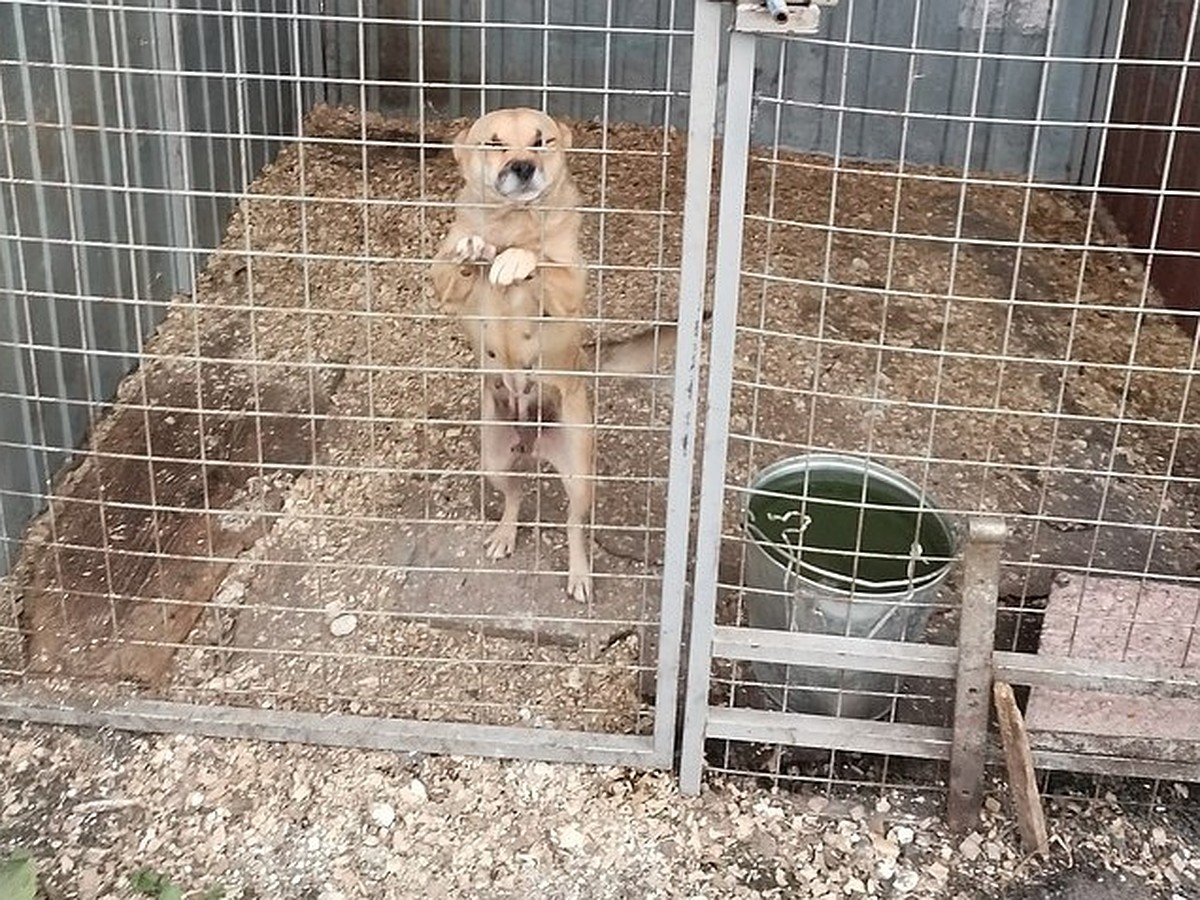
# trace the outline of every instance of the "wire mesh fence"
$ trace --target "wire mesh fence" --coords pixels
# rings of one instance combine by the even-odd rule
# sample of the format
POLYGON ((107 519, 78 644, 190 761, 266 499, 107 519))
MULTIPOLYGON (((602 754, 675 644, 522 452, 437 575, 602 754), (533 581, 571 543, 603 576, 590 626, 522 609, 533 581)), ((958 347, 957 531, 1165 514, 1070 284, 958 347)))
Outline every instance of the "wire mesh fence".
MULTIPOLYGON (((20 477, 4 483, 7 588, 4 671, 10 682, 52 698, 169 701, 180 728, 193 707, 280 712, 271 723, 311 725, 310 713, 521 728, 533 735, 572 731, 629 740, 579 736, 578 745, 661 758, 675 717, 654 715, 654 676, 678 655, 679 599, 662 615, 671 413, 670 354, 637 379, 599 371, 596 362, 631 332, 675 321, 685 146, 674 124, 687 116, 687 95, 679 64, 688 27, 671 6, 642 24, 616 26, 612 4, 600 20, 509 7, 461 22, 445 4, 346 4, 325 11, 302 1, 224 4, 6 4, 2 11, 6 320, 1 337, 18 379, 4 388, 5 403, 25 417, 3 439, 20 477), (501 510, 480 458, 481 398, 489 386, 457 316, 430 289, 429 266, 455 214, 454 195, 463 178, 453 149, 460 130, 485 109, 532 101, 561 116, 568 167, 578 187, 589 301, 577 320, 587 330, 592 363, 573 373, 597 447, 581 476, 596 495, 585 516, 594 589, 586 599, 568 597, 563 488, 547 465, 527 467, 517 546, 508 559, 486 559, 483 540, 501 510), (542 65, 497 73, 487 58, 512 58, 515 34, 540 45, 542 65), (576 84, 557 75, 586 39, 602 40, 605 51, 576 84), (632 78, 615 61, 655 47, 654 81, 632 78), (631 126, 610 115, 610 104, 643 102, 653 102, 631 126), (593 117, 568 115, 583 97, 593 117), (45 505, 25 532, 21 517, 45 505), (407 46, 402 73, 392 51, 407 46)), ((476 734, 475 749, 520 744, 505 733, 432 728, 424 736, 476 734)), ((255 714, 231 717, 252 732, 255 714)))
POLYGON ((825 7, 820 32, 791 40, 722 32, 736 17, 731 4, 246 0, 216 6, 180 1, 167 5, 26 2, 0 5, 0 232, 5 306, 0 326, 0 494, 4 571, 0 639, 5 711, 96 708, 89 721, 209 731, 665 764, 671 756, 684 595, 694 600, 689 736, 710 769, 808 783, 939 783, 951 753, 968 518, 989 513, 1006 521, 991 668, 1017 683, 1041 762, 1177 777, 1195 770, 1195 635, 1198 613, 1195 252, 1197 219, 1196 8, 1177 3, 1160 19, 1131 3, 845 0, 825 7), (479 447, 496 371, 430 286, 430 266, 457 213, 462 130, 484 111, 526 105, 549 111, 567 130, 588 279, 578 369, 594 451, 582 476, 595 490, 586 517, 592 594, 578 603, 565 523, 569 490, 546 464, 529 470, 513 554, 490 560, 484 541, 503 509, 479 447), (679 347, 636 378, 598 364, 649 327, 679 347), (695 421, 709 250, 714 248, 706 419, 695 421), (781 490, 760 480, 770 464, 803 456, 810 467, 781 490), (709 229, 714 133, 722 132, 719 216, 709 229), (823 640, 906 638, 902 652, 823 640), (693 447, 706 449, 700 490, 692 481, 693 447), (819 491, 819 466, 842 474, 819 491))
POLYGON ((708 721, 704 760, 708 769, 816 785, 944 782, 955 724, 955 654, 964 584, 960 566, 940 585, 923 576, 947 551, 921 519, 940 515, 960 525, 951 545, 962 551, 970 516, 999 514, 1009 527, 998 574, 997 674, 1018 681, 1037 760, 1046 765, 1190 778, 1195 774, 1195 639, 1200 581, 1196 532, 1196 306, 1172 269, 1194 267, 1195 219, 1195 9, 1176 8, 1179 30, 1157 32, 1149 11, 1115 4, 1080 30, 1068 4, 965 4, 950 44, 937 32, 944 7, 915 1, 888 10, 906 25, 880 39, 877 9, 849 3, 814 36, 780 42, 734 33, 730 63, 723 177, 746 181, 723 197, 716 280, 714 359, 729 358, 732 371, 711 378, 708 429, 728 427, 728 444, 708 443, 701 508, 696 618, 715 622, 693 646, 692 666, 711 677, 707 711, 693 687, 692 722, 708 721), (1103 676, 1117 672, 1189 685, 1149 700, 1103 676), (938 71, 956 71, 947 108, 929 109, 938 71), (814 132, 825 154, 797 152, 788 136, 814 132), (866 638, 919 641, 924 645, 893 651, 854 642, 866 638), (817 55, 824 67, 820 88, 799 78, 817 55), (912 481, 903 497, 881 490, 896 475, 912 481), (803 638, 785 641, 745 628, 801 631, 803 638), (1027 14, 1037 18, 1013 41, 1005 28, 1027 14), (881 482, 837 470, 881 466, 881 482), (709 670, 696 647, 708 639, 717 657, 709 670), (868 70, 890 75, 878 85, 863 81, 868 70), (894 591, 880 583, 890 564, 894 591))

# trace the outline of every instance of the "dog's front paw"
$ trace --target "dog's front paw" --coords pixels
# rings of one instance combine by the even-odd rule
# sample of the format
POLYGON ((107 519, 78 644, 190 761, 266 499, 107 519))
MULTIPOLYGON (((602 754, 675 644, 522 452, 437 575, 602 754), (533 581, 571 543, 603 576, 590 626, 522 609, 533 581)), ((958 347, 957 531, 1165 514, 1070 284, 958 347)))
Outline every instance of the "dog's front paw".
POLYGON ((471 235, 459 239, 455 246, 455 262, 461 264, 485 262, 491 262, 495 257, 495 248, 487 243, 483 238, 477 235, 471 235))
POLYGON ((500 253, 492 263, 489 274, 489 280, 496 286, 505 287, 528 278, 533 274, 537 265, 537 258, 534 253, 523 248, 512 247, 500 253))

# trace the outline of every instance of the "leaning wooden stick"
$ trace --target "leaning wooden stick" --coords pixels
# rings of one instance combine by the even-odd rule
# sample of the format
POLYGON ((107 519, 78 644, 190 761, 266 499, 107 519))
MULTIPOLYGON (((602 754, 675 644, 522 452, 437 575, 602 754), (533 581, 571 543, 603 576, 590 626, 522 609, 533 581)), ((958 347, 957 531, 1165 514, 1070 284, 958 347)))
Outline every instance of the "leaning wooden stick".
POLYGON ((1029 852, 1036 852, 1048 857, 1049 851, 1048 836, 1027 734, 1022 715, 1017 705, 1011 686, 1005 682, 994 681, 993 694, 1006 762, 1009 784, 1024 848, 1029 852))

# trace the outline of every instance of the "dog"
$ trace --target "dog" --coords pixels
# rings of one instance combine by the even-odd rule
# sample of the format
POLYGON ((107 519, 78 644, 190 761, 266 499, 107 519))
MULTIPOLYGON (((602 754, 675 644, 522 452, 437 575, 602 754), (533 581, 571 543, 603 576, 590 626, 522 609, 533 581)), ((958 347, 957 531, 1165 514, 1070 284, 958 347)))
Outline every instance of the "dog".
POLYGON ((458 134, 452 149, 464 182, 456 198, 456 217, 433 261, 431 276, 437 300, 456 314, 482 373, 481 464, 488 481, 504 496, 500 521, 484 543, 490 559, 508 557, 516 546, 522 489, 517 469, 537 459, 549 463, 560 475, 567 495, 568 595, 583 603, 592 596, 592 578, 584 531, 593 503, 594 431, 587 375, 599 371, 643 375, 656 371, 661 354, 674 346, 674 330, 664 326, 607 347, 603 353, 585 343, 584 312, 587 276, 579 245, 579 192, 568 170, 566 156, 573 139, 568 127, 536 109, 514 108, 492 111, 458 134))

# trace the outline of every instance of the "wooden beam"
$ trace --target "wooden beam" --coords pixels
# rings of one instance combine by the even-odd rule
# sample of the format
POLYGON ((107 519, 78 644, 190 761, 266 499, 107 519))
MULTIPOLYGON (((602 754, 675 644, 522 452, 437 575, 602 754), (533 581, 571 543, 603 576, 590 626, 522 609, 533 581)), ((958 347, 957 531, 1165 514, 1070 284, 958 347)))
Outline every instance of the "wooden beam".
POLYGON ((964 585, 959 627, 958 659, 948 802, 948 822, 955 830, 966 830, 976 825, 981 807, 984 769, 987 751, 989 700, 999 588, 1001 551, 1007 531, 1002 519, 988 517, 974 517, 970 520, 968 540, 964 558, 964 585))
POLYGON ((958 655, 954 647, 915 642, 905 642, 851 637, 810 632, 794 632, 733 626, 716 626, 714 630, 712 654, 717 657, 731 659, 761 661, 795 665, 798 659, 808 666, 857 670, 948 679, 955 677, 958 655))
POLYGON ((995 677, 1011 683, 1061 690, 1081 690, 1136 695, 1159 698, 1200 700, 1200 672, 1195 667, 1189 668, 1143 660, 1128 662, 1003 651, 996 651, 995 656, 995 677))
POLYGON ((1004 751, 1010 791, 1024 848, 1028 852, 1041 854, 1044 858, 1049 856, 1048 836, 1027 734, 1023 718, 1010 685, 1002 680, 993 683, 993 694, 1004 751))
POLYGON ((706 736, 711 738, 867 753, 888 754, 928 759, 948 759, 950 745, 950 731, 943 727, 883 722, 874 720, 724 707, 710 707, 707 716, 706 736))

